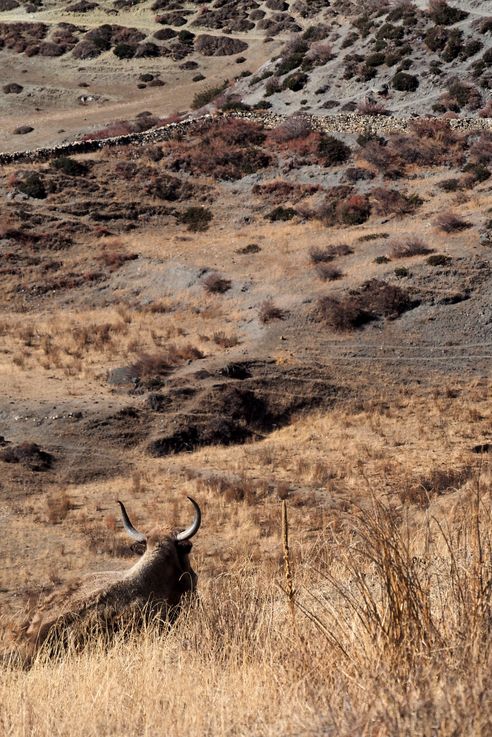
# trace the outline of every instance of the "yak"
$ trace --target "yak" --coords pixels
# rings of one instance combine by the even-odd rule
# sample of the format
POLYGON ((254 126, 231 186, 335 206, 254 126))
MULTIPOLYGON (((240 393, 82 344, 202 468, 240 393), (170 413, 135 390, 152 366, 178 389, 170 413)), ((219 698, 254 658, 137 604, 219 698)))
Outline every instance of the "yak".
POLYGON ((133 632, 151 622, 168 624, 173 622, 180 610, 184 597, 196 591, 197 577, 190 564, 189 557, 192 546, 191 539, 199 530, 201 523, 201 510, 196 501, 188 497, 194 508, 194 519, 190 526, 182 532, 168 535, 156 530, 146 536, 138 531, 131 522, 123 502, 118 501, 125 530, 136 541, 135 545, 142 553, 138 561, 129 569, 122 571, 111 571, 88 574, 62 591, 55 592, 40 604, 32 617, 27 620, 21 628, 22 638, 30 660, 40 648, 50 653, 59 653, 69 648, 79 650, 96 637, 109 641, 118 633, 133 632))

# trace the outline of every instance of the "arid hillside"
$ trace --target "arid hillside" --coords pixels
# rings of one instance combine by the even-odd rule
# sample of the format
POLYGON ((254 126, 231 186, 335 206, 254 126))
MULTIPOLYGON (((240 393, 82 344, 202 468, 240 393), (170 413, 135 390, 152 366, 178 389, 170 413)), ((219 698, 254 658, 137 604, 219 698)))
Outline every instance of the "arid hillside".
POLYGON ((154 122, 213 103, 211 107, 250 107, 291 114, 300 110, 324 115, 355 110, 368 114, 490 116, 492 18, 485 1, 460 0, 448 5, 444 0, 391 2, 387 0, 307 2, 300 0, 256 0, 201 2, 75 2, 62 7, 59 2, 37 3, 3 0, 0 6, 0 151, 19 150, 76 139, 82 134, 93 135, 110 124, 112 135, 140 129, 144 122, 133 123, 138 113, 149 112, 154 122))
POLYGON ((0 556, 0 733, 10 737, 211 736, 488 737, 492 730, 492 565, 491 482, 492 398, 492 130, 449 123, 448 118, 488 116, 488 25, 483 2, 456 2, 453 16, 445 4, 318 2, 80 2, 68 7, 1 0, 1 79, 20 86, 4 93, 0 152, 153 129, 168 115, 194 107, 197 118, 151 139, 79 152, 5 158, 0 174, 0 556), (200 591, 170 630, 122 635, 110 649, 96 641, 86 652, 22 662, 25 630, 39 605, 86 573, 123 570, 138 559, 123 530, 116 499, 124 501, 138 529, 189 525, 187 494, 199 500, 204 516, 191 553, 200 591), (331 98, 361 114, 351 129, 327 131, 313 119, 285 111, 328 109, 331 98), (463 47, 478 41, 474 55, 463 51, 448 61, 423 49, 434 26, 463 47), (419 75, 419 89, 384 93, 375 85, 397 74, 419 75), (345 52, 362 56, 345 79, 340 27, 357 36, 345 52), (468 101, 453 106, 450 75, 458 73, 468 101), (374 77, 359 79, 368 56, 385 53, 374 77), (248 110, 284 113, 264 124, 248 110), (308 78, 297 91, 284 82, 294 74, 308 78), (441 77, 426 72, 432 58, 443 68, 441 77), (14 127, 29 123, 33 131, 13 134, 14 127), (316 93, 321 75, 332 89, 316 93), (406 118, 395 128, 388 111, 406 118), (419 39, 418 52, 401 51, 419 39), (400 53, 396 68, 385 58, 400 53))
MULTIPOLYGON (((47 525, 64 538, 68 517, 78 540, 114 511, 115 488, 122 484, 149 506, 169 511, 182 484, 209 484, 247 516, 250 508, 269 510, 279 492, 318 514, 338 501, 322 486, 349 464, 350 484, 336 484, 344 508, 360 497, 358 464, 343 449, 344 423, 353 415, 389 412, 397 431, 385 431, 414 484, 424 475, 450 464, 457 474, 490 439, 487 386, 491 353, 491 133, 460 133, 437 121, 417 121, 408 133, 377 137, 333 136, 311 130, 305 120, 294 118, 271 130, 238 118, 208 121, 192 135, 150 147, 126 146, 74 158, 64 157, 37 164, 5 167, 3 182, 2 251, 2 448, 1 452, 4 543, 13 554, 20 525, 38 552, 45 544, 47 525), (416 428, 408 413, 430 413, 429 397, 444 401, 450 413, 472 413, 456 425, 456 438, 444 455, 420 435, 406 445, 416 428), (296 441, 297 428, 309 427, 313 412, 323 424, 342 413, 338 451, 322 450, 324 434, 296 441), (289 472, 264 448, 291 443, 289 472), (264 453, 268 458, 262 471, 253 470, 264 453), (307 470, 297 478, 295 457, 307 470), (169 494, 160 491, 174 475, 169 494)), ((17 559, 12 556, 3 595, 8 606, 23 606, 17 559)), ((402 495, 400 472, 389 470, 381 448, 385 488, 402 495)))

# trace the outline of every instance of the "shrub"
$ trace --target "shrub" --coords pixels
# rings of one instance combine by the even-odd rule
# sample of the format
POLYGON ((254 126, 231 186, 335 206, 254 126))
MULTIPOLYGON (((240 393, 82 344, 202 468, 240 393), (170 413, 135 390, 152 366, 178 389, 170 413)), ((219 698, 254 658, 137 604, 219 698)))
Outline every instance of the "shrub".
POLYGON ((295 39, 287 44, 283 51, 282 58, 276 70, 276 74, 279 76, 286 74, 299 67, 304 60, 304 57, 308 49, 308 46, 304 40, 295 38, 295 39))
POLYGON ((462 83, 459 79, 454 79, 448 86, 447 90, 449 96, 455 99, 461 107, 468 105, 473 109, 479 108, 482 101, 481 95, 476 87, 472 84, 462 83))
POLYGON ((401 26, 396 26, 390 23, 384 23, 378 30, 376 34, 376 39, 382 39, 398 41, 402 39, 405 33, 405 29, 401 26))
POLYGON ((168 27, 160 29, 153 34, 153 37, 159 40, 168 40, 177 36, 177 32, 173 29, 168 27))
POLYGON ((372 67, 376 67, 381 65, 385 63, 385 54, 381 52, 376 52, 369 54, 366 58, 365 62, 367 66, 372 67))
POLYGON ((427 263, 432 266, 443 266, 447 265, 451 262, 451 258, 449 256, 442 254, 433 254, 426 259, 427 263))
POLYGON ((21 178, 16 178, 16 186, 19 191, 28 196, 37 199, 42 199, 46 198, 47 194, 43 179, 41 177, 37 172, 30 172, 21 178))
POLYGON ((398 190, 380 187, 375 189, 371 193, 371 197, 374 199, 376 212, 383 215, 396 214, 408 214, 414 212, 417 207, 422 204, 422 200, 416 195, 406 196, 398 190))
POLYGON ((325 64, 333 58, 334 58, 332 44, 325 42, 314 43, 305 56, 305 62, 319 66, 325 64))
POLYGON ((437 186, 441 189, 446 192, 454 192, 458 190, 460 186, 460 180, 456 178, 450 178, 440 181, 437 186))
POLYGON ((181 30, 178 34, 178 39, 180 43, 187 44, 192 43, 195 37, 195 34, 187 30, 181 30))
POLYGON ((449 38, 449 33, 447 29, 442 26, 435 26, 428 30, 424 38, 424 42, 431 51, 437 52, 443 50, 449 38))
POLYGON ((417 306, 418 302, 411 298, 410 294, 398 286, 392 285, 377 279, 371 279, 363 284, 358 290, 355 290, 351 293, 354 298, 358 299, 360 307, 375 318, 382 317, 394 319, 413 307, 417 306))
POLYGON ((119 59, 130 59, 134 57, 136 50, 136 46, 125 43, 119 43, 114 47, 113 52, 119 59))
POLYGON ((337 245, 333 245, 322 248, 318 247, 312 247, 309 252, 310 259, 314 264, 330 262, 331 261, 338 257, 348 255, 353 253, 353 249, 346 244, 339 244, 337 245))
POLYGON ((382 233, 371 233, 363 235, 358 238, 358 242, 367 242, 375 240, 384 239, 390 238, 390 234, 385 232, 380 232, 382 233))
POLYGON ((358 300, 351 297, 346 297, 341 299, 337 299, 333 297, 323 297, 318 301, 315 313, 317 317, 329 327, 336 331, 342 332, 355 330, 362 327, 375 318, 372 315, 360 307, 358 300))
POLYGON ((366 222, 369 217, 371 212, 371 208, 367 197, 363 195, 353 195, 344 200, 339 202, 336 208, 336 212, 337 216, 342 223, 348 225, 358 225, 366 222))
POLYGON ((259 315, 259 319, 261 323, 266 324, 274 320, 284 320, 286 315, 285 311, 278 307, 274 304, 273 300, 267 299, 260 304, 259 315))
POLYGON ((212 338, 215 344, 223 348, 230 348, 235 346, 239 344, 240 342, 239 338, 234 334, 229 335, 222 331, 217 331, 213 334, 212 338))
POLYGON ((389 115, 389 111, 385 106, 380 103, 369 101, 368 100, 358 103, 357 107, 357 111, 361 114, 366 115, 382 115, 384 116, 389 115))
POLYGON ((303 89, 308 80, 308 75, 302 72, 296 72, 287 77, 283 82, 282 89, 289 89, 294 92, 299 91, 303 89))
POLYGON ((443 60, 448 63, 452 61, 458 57, 461 53, 463 48, 463 32, 458 29, 453 29, 450 33, 448 42, 441 55, 443 60))
POLYGON ((316 264, 316 272, 319 278, 325 281, 333 281, 338 279, 342 277, 343 275, 342 271, 338 268, 326 263, 320 262, 316 264))
POLYGON ((205 106, 211 102, 217 97, 226 89, 228 85, 228 81, 224 80, 222 84, 218 86, 208 88, 196 93, 191 104, 191 108, 195 110, 205 106))
POLYGON ((283 221, 287 221, 292 219, 296 215, 296 211, 292 208, 287 208, 280 206, 275 208, 269 213, 265 217, 272 222, 283 221))
POLYGON ((223 277, 217 272, 213 272, 206 276, 203 280, 203 285, 206 290, 211 293, 218 294, 222 294, 226 292, 230 289, 232 284, 230 280, 223 277))
POLYGON ((351 157, 351 149, 342 141, 330 135, 323 135, 319 143, 319 153, 323 156, 325 166, 330 166, 346 162, 351 157))
POLYGON ((80 176, 87 173, 88 169, 86 164, 65 156, 56 158, 52 162, 52 166, 56 169, 70 176, 80 176))
POLYGON ((419 85, 419 81, 417 77, 413 75, 409 74, 405 72, 397 72, 394 76, 391 81, 393 88, 399 91, 406 91, 411 92, 416 91, 419 85))
POLYGON ((242 40, 225 36, 215 36, 205 34, 198 36, 195 40, 195 49, 204 56, 227 56, 237 54, 243 52, 248 48, 248 44, 242 40))
POLYGON ((397 278, 405 278, 411 275, 409 270, 405 267, 398 267, 394 269, 394 273, 397 278))
POLYGON ((456 8, 447 4, 446 0, 429 0, 429 15, 434 22, 443 25, 452 25, 468 17, 469 13, 458 8, 456 8))
POLYGON ((207 208, 199 206, 191 206, 178 215, 179 222, 188 226, 188 230, 192 232, 204 231, 208 229, 210 223, 213 217, 212 212, 207 208))
POLYGON ((458 215, 450 211, 447 211, 442 213, 435 219, 434 224, 442 230, 448 233, 460 231, 471 227, 471 224, 458 215))
MULTIPOLYGON (((160 56, 160 47, 152 42, 146 42, 140 44, 136 46, 134 56, 136 58, 154 58, 160 56)), ((121 48, 124 44, 119 44, 115 49, 115 54, 117 48, 121 48)), ((132 58, 130 57, 119 57, 122 58, 132 58)), ((132 47, 129 45, 130 49, 132 47)))
POLYGON ((284 122, 272 130, 270 134, 273 139, 280 143, 306 138, 312 131, 312 126, 311 122, 308 118, 301 115, 293 115, 285 120, 284 122))
POLYGON ((484 34, 488 33, 492 33, 492 17, 487 17, 489 18, 484 18, 480 26, 480 33, 484 34))
POLYGON ((391 250, 391 255, 395 258, 403 258, 412 257, 418 255, 425 255, 431 252, 431 250, 423 240, 417 237, 412 237, 399 241, 393 241, 388 244, 391 250))

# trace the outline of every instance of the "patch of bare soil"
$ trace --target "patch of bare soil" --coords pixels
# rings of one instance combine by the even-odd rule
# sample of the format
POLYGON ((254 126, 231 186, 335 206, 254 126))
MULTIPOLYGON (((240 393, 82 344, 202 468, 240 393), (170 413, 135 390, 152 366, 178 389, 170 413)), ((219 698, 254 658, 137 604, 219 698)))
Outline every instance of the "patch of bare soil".
POLYGON ((269 433, 291 421, 294 414, 316 408, 328 408, 334 404, 338 396, 346 394, 331 383, 325 373, 312 368, 284 367, 269 363, 249 361, 225 365, 215 374, 207 376, 201 372, 189 381, 171 382, 164 392, 150 394, 147 404, 162 415, 161 428, 158 437, 149 444, 148 449, 151 455, 159 456, 186 451, 209 445, 227 445, 262 439, 269 433))

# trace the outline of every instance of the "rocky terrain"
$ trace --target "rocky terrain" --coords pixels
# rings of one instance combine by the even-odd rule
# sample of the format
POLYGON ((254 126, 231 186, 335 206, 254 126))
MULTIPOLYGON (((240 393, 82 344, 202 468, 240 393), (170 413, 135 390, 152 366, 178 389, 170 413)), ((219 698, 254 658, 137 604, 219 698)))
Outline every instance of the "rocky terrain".
POLYGON ((372 0, 363 4, 340 0, 329 2, 277 2, 273 0, 232 3, 219 1, 208 3, 72 3, 61 9, 59 3, 22 3, 17 0, 5 0, 0 12, 1 149, 5 151, 58 143, 105 129, 108 136, 139 130, 134 121, 139 112, 150 111, 157 122, 196 107, 266 109, 288 115, 300 110, 323 115, 351 111, 372 115, 410 116, 414 114, 489 116, 492 50, 492 18, 485 2, 457 2, 452 6, 441 0, 393 3, 385 0, 372 0))

